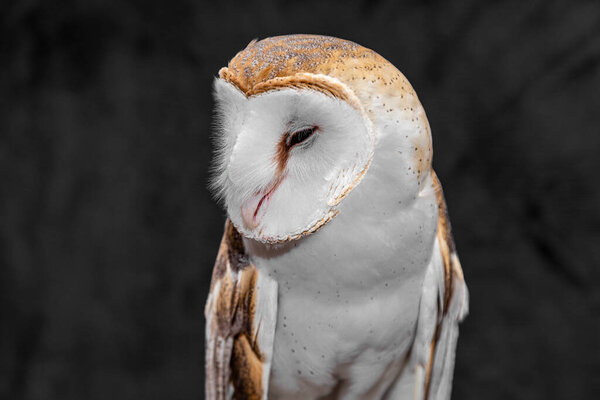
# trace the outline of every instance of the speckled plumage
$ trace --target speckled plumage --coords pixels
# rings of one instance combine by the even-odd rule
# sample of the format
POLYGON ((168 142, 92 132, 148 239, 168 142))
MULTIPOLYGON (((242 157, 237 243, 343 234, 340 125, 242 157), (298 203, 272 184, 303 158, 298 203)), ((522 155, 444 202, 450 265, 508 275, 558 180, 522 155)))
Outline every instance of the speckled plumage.
POLYGON ((253 41, 220 70, 216 86, 224 137, 218 160, 216 188, 221 191, 230 217, 216 263, 207 308, 207 397, 211 399, 236 398, 325 398, 449 399, 458 324, 467 312, 467 292, 451 235, 441 185, 431 167, 432 148, 430 130, 425 113, 411 85, 393 65, 373 51, 343 39, 313 35, 289 35, 253 41), (293 130, 311 123, 318 132, 308 147, 288 148, 283 145, 293 130), (304 116, 303 109, 314 110, 304 116))
POLYGON ((423 177, 431 166, 432 150, 429 124, 424 111, 412 86, 403 74, 391 63, 375 52, 350 41, 328 36, 298 34, 273 37, 251 42, 229 62, 228 66, 219 70, 219 76, 235 85, 248 96, 262 93, 270 81, 285 78, 291 78, 308 73, 328 76, 338 79, 346 85, 359 100, 363 108, 370 118, 376 118, 379 111, 396 115, 398 119, 408 118, 414 121, 420 135, 414 142, 415 171, 423 177))

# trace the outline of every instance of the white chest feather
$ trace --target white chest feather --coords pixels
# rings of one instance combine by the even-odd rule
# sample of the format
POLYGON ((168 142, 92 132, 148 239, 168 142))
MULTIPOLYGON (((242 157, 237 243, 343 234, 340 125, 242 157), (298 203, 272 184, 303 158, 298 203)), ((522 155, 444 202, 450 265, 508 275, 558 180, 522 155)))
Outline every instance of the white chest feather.
MULTIPOLYGON (((370 396, 385 388, 388 381, 396 378, 414 336, 424 275, 431 257, 437 223, 437 205, 432 191, 426 188, 415 199, 397 198, 395 208, 388 207, 389 194, 372 192, 370 185, 378 183, 368 178, 346 199, 339 216, 320 231, 308 237, 288 244, 268 247, 249 240, 246 245, 257 267, 279 283, 279 301, 269 393, 270 397, 292 398, 292 393, 301 393, 302 398, 320 397, 335 391, 345 391, 345 398, 370 396), (338 386, 345 381, 352 382, 352 387, 338 386)), ((429 182, 424 182, 424 187, 429 188, 429 182)))

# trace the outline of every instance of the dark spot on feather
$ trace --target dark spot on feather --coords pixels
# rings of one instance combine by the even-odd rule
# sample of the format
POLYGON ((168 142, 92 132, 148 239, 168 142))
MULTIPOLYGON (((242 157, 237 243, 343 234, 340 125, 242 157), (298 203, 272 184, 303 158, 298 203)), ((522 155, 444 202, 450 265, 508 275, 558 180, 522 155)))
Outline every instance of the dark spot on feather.
POLYGON ((228 251, 228 255, 232 270, 235 272, 244 269, 249 265, 249 261, 244 248, 242 237, 229 220, 227 220, 226 225, 225 239, 227 243, 228 251))

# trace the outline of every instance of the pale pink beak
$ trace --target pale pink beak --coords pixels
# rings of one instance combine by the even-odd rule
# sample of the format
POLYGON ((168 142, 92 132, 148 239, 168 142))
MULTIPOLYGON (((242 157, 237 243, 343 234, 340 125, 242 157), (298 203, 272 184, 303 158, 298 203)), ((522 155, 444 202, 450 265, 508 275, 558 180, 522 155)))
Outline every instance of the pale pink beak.
POLYGON ((269 189, 258 192, 244 202, 241 207, 241 214, 244 225, 247 229, 252 230, 256 228, 259 225, 260 221, 266 212, 266 207, 272 194, 273 194, 285 177, 285 174, 278 176, 269 187, 269 189))
POLYGON ((246 228, 251 230, 257 227, 261 219, 264 214, 264 206, 261 213, 261 208, 263 205, 266 206, 266 200, 270 193, 265 194, 262 192, 257 193, 259 194, 254 195, 243 203, 241 207, 241 214, 243 222, 246 228))

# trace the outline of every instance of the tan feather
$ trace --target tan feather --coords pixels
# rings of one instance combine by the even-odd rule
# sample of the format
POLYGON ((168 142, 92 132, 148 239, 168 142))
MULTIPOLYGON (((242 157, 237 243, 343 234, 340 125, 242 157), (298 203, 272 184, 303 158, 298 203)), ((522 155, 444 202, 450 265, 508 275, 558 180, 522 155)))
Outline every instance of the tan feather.
POLYGON ((262 397, 262 355, 255 339, 257 335, 253 323, 256 312, 256 289, 258 272, 254 266, 248 262, 241 237, 228 219, 213 272, 210 293, 205 312, 207 321, 206 356, 206 398, 219 400, 228 398, 230 391, 234 398, 254 399, 262 397))
POLYGON ((239 399, 256 400, 261 399, 263 395, 262 385, 262 360, 256 352, 248 338, 245 334, 240 334, 234 342, 233 354, 231 362, 232 378, 232 382, 235 389, 233 396, 234 399, 239 399))
POLYGON ((430 345, 429 355, 427 367, 425 371, 425 385, 424 399, 429 399, 432 382, 432 375, 434 368, 434 363, 445 361, 442 356, 442 360, 436 360, 436 352, 442 331, 444 323, 454 323, 459 321, 449 321, 445 318, 448 312, 451 301, 454 295, 454 286, 457 280, 464 285, 464 281, 462 269, 457 256, 445 200, 441 184, 436 174, 432 168, 431 173, 439 211, 437 237, 440 247, 444 271, 444 282, 443 299, 438 298, 437 321, 433 338, 430 345))

